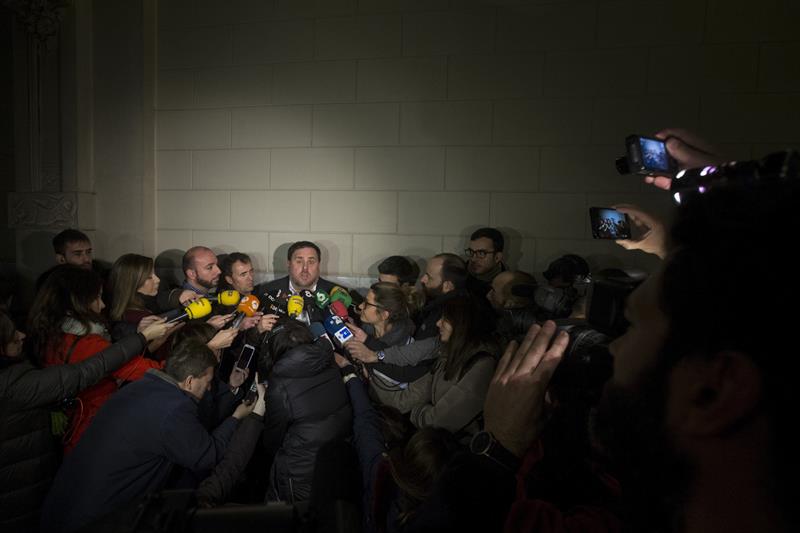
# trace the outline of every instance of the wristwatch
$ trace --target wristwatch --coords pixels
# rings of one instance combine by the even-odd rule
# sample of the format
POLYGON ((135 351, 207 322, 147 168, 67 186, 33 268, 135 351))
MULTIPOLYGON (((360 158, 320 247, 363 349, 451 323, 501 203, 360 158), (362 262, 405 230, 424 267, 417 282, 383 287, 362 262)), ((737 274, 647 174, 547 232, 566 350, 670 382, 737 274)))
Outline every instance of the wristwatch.
POLYGON ((469 447, 472 454, 486 456, 510 471, 516 473, 521 463, 520 459, 504 447, 489 431, 480 431, 472 436, 469 447))
POLYGON ((379 362, 381 362, 384 360, 385 356, 385 352, 382 350, 381 350, 376 353, 376 356, 379 362))

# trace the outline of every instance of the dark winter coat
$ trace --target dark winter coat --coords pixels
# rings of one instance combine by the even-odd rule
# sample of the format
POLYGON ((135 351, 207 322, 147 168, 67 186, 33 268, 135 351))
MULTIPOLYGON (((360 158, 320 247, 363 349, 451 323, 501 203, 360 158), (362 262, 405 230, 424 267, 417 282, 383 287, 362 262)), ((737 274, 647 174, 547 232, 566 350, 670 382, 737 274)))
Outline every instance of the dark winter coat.
POLYGON ((267 395, 267 409, 265 420, 264 444, 268 455, 274 453, 267 499, 294 502, 307 500, 309 496, 317 451, 327 441, 348 436, 351 432, 352 414, 347 394, 339 372, 334 365, 332 348, 327 341, 322 340, 315 343, 302 345, 288 351, 274 365, 269 377, 267 395))
POLYGON ((125 387, 111 397, 100 410, 76 447, 66 458, 53 483, 42 510, 42 530, 51 532, 75 530, 118 508, 147 494, 163 489, 176 465, 193 472, 210 471, 222 458, 228 443, 237 425, 237 420, 230 416, 210 435, 202 425, 198 417, 196 399, 179 388, 176 380, 157 370, 150 370, 142 379, 125 387))
POLYGON ((0 356, 0 531, 38 531, 39 509, 57 469, 60 453, 51 432, 51 408, 64 399, 73 397, 80 391, 93 385, 140 353, 145 346, 145 338, 138 333, 124 338, 92 357, 78 363, 38 369, 25 359, 17 360, 0 356))

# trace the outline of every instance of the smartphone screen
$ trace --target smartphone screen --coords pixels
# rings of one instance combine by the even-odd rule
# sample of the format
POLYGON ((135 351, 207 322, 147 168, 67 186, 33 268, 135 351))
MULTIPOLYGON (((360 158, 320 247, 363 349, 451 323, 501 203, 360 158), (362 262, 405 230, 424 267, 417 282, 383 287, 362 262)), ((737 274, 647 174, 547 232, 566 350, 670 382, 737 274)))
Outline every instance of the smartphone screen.
POLYGON ((251 362, 255 351, 255 346, 246 343, 243 347, 235 364, 235 366, 241 369, 245 369, 249 368, 251 362))
POLYGON ((656 138, 639 137, 639 143, 641 150, 643 166, 648 170, 655 171, 669 172, 671 170, 670 157, 667 151, 665 142, 656 138))
POLYGON ((590 219, 593 239, 631 239, 630 221, 628 215, 611 208, 595 207, 590 207, 590 219))

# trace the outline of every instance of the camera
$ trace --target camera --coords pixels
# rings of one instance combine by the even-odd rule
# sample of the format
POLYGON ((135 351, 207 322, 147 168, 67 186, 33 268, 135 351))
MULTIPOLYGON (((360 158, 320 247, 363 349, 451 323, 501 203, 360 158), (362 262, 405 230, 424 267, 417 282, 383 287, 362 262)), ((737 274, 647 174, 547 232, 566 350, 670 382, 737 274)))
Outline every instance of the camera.
POLYGON ((624 315, 626 300, 631 293, 646 278, 643 273, 630 273, 617 269, 610 269, 596 273, 593 281, 588 299, 587 320, 588 324, 598 331, 614 338, 624 334, 629 324, 624 315))
POLYGON ((616 159, 616 168, 620 174, 660 175, 669 176, 675 175, 678 169, 677 163, 668 153, 665 141, 655 138, 638 135, 629 135, 626 139, 626 155, 616 159))

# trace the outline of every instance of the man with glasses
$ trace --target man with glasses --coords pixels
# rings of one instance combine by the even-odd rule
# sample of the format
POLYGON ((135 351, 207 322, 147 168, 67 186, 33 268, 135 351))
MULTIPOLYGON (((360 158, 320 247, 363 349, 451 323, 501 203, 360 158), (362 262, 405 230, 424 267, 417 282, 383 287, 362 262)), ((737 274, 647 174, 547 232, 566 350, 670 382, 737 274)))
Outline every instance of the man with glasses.
POLYGON ((491 288, 491 284, 496 276, 507 269, 503 261, 504 238, 500 231, 494 228, 486 227, 479 229, 472 233, 468 247, 464 251, 467 258, 469 275, 468 285, 470 292, 484 298, 491 288))

